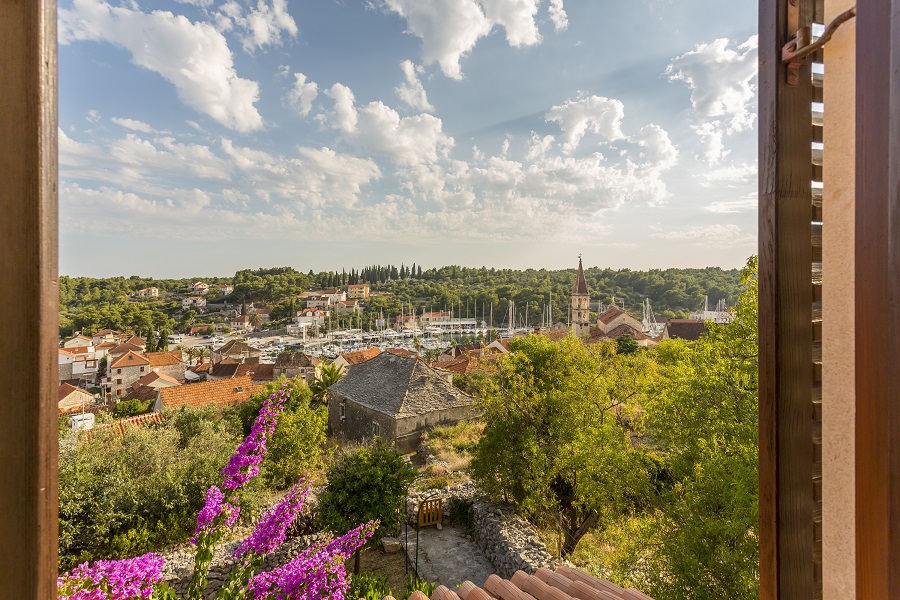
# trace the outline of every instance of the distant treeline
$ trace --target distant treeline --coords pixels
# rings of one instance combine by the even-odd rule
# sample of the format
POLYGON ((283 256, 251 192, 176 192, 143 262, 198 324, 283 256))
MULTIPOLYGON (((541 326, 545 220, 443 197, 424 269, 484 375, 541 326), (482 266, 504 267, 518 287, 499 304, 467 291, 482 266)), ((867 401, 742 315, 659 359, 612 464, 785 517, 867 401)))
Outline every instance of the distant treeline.
MULTIPOLYGON (((358 269, 304 273, 290 267, 239 270, 233 277, 198 277, 182 279, 61 277, 60 282, 61 331, 65 333, 83 328, 92 329, 105 327, 143 329, 150 325, 171 325, 182 318, 179 297, 171 295, 190 293, 190 283, 199 279, 209 284, 226 283, 233 285, 234 292, 224 298, 211 292, 209 302, 227 301, 233 304, 252 303, 263 304, 273 308, 272 320, 288 320, 302 304, 299 297, 303 292, 366 283, 376 295, 365 303, 364 314, 354 318, 353 326, 370 327, 378 316, 391 317, 404 313, 453 309, 454 314, 488 320, 492 310, 496 327, 506 322, 510 301, 514 303, 518 321, 534 325, 542 323, 548 307, 552 306, 553 322, 566 322, 575 270, 470 268, 455 265, 425 269, 413 263, 397 265, 372 265, 358 269), (161 293, 158 299, 133 297, 137 291, 150 286, 157 287, 161 293)), ((707 295, 711 305, 722 299, 731 306, 742 289, 737 269, 726 270, 716 267, 697 269, 653 269, 646 271, 604 269, 592 267, 585 270, 593 311, 615 299, 616 303, 639 317, 643 300, 649 298, 655 314, 661 317, 679 317, 700 309, 707 295)))

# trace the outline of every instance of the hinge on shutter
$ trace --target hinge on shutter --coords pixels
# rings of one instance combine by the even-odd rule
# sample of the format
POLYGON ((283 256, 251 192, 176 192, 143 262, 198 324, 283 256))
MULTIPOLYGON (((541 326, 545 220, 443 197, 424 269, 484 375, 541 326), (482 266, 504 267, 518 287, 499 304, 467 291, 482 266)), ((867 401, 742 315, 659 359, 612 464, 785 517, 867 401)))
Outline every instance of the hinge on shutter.
POLYGON ((799 27, 799 0, 789 0, 787 7, 788 11, 788 31, 795 31, 795 38, 786 43, 782 49, 782 61, 787 63, 786 83, 794 87, 799 81, 799 69, 805 58, 822 48, 831 38, 837 29, 845 22, 856 16, 856 6, 839 15, 826 26, 822 34, 815 42, 811 42, 811 30, 810 26, 799 27))

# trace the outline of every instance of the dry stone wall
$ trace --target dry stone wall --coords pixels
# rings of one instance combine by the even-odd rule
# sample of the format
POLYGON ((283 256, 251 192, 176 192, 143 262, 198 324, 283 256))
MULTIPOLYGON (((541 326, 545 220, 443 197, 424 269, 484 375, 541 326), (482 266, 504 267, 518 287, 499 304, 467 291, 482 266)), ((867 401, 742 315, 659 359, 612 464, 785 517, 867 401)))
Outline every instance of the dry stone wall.
POLYGON ((410 525, 410 534, 414 535, 418 504, 425 499, 435 497, 444 498, 444 512, 464 521, 476 543, 501 577, 509 579, 518 569, 532 575, 540 566, 552 570, 565 562, 552 556, 540 539, 532 526, 516 512, 512 506, 504 506, 488 501, 471 481, 440 489, 414 493, 409 496, 407 503, 407 515, 410 525))

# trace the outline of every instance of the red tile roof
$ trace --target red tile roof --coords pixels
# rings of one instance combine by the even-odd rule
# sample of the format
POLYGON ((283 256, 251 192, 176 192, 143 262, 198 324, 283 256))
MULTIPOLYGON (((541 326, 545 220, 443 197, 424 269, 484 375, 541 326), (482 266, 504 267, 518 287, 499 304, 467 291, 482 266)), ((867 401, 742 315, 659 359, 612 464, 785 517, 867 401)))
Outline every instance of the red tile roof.
POLYGON ((341 357, 351 366, 359 364, 377 356, 383 351, 379 348, 373 347, 361 351, 349 352, 342 354, 341 357))
MULTIPOLYGON (((533 576, 518 570, 508 581, 494 574, 490 575, 480 588, 470 581, 463 582, 455 592, 443 585, 436 587, 431 596, 431 600, 492 600, 496 598, 503 600, 653 600, 650 597, 632 588, 623 588, 607 580, 594 577, 578 569, 561 566, 554 572, 540 567, 533 576)), ((430 600, 424 593, 417 591, 409 596, 409 600, 430 600)))
POLYGON ((126 429, 130 427, 145 425, 149 423, 161 423, 162 419, 160 414, 155 412, 151 412, 143 414, 119 420, 113 423, 105 424, 100 426, 101 430, 113 428, 118 432, 120 438, 124 439, 126 429))
POLYGON ((145 353, 145 357, 149 360, 151 368, 176 365, 184 362, 182 353, 179 349, 174 351, 145 353))
POLYGON ((385 352, 399 356, 404 357, 410 357, 417 358, 420 356, 412 351, 402 348, 389 348, 385 350, 385 352))
POLYGON ((618 307, 614 305, 608 308, 602 313, 598 316, 598 320, 606 325, 617 317, 626 312, 618 307))
POLYGON ((130 350, 115 360, 109 367, 110 369, 115 368, 121 368, 142 365, 149 365, 150 361, 145 357, 130 350))
POLYGON ((151 372, 141 377, 133 384, 132 384, 130 389, 134 390, 142 386, 148 386, 152 383, 158 380, 162 380, 177 385, 181 384, 179 381, 167 375, 152 371, 151 372))
POLYGON ((222 408, 249 400, 253 393, 263 386, 253 383, 249 374, 244 376, 160 389, 159 394, 163 408, 176 408, 186 405, 196 407, 213 405, 222 408))
POLYGON ((644 333, 635 329, 626 323, 624 323, 617 326, 605 334, 610 339, 616 339, 622 335, 628 335, 635 340, 643 340, 649 338, 644 333))

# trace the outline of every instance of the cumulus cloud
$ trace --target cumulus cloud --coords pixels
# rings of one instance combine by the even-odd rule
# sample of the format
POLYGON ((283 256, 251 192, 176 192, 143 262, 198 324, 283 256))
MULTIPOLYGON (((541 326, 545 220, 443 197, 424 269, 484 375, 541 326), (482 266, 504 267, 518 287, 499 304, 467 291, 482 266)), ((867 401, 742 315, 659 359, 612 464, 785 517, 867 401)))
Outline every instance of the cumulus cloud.
POLYGON ((397 96, 401 101, 412 109, 424 112, 432 112, 436 109, 428 102, 427 95, 423 85, 419 79, 419 75, 423 72, 423 68, 413 63, 409 60, 404 60, 400 65, 405 77, 405 82, 394 89, 397 96))
POLYGON ((397 164, 406 165, 435 161, 446 156, 454 143, 453 139, 443 133, 441 119, 425 113, 403 118, 393 109, 380 102, 373 102, 356 109, 353 91, 338 82, 324 93, 334 100, 333 109, 317 117, 324 124, 342 132, 342 137, 361 152, 385 157, 397 164))
POLYGON ((744 232, 739 226, 732 224, 715 224, 706 226, 696 226, 681 230, 661 231, 651 234, 650 237, 672 241, 686 241, 693 242, 698 245, 713 246, 746 246, 755 244, 757 236, 744 232))
POLYGON ((505 28, 507 41, 511 47, 531 46, 538 44, 542 41, 534 18, 537 12, 541 0, 481 0, 486 17, 492 24, 496 24, 505 28))
POLYGON ((255 106, 259 96, 258 82, 238 77, 234 66, 233 57, 222 34, 208 23, 194 22, 166 11, 143 12, 125 7, 114 7, 101 0, 74 0, 70 9, 59 9, 59 38, 61 45, 80 41, 105 41, 130 51, 134 64, 155 72, 174 85, 182 102, 227 127, 242 132, 257 130, 263 127, 263 121, 255 106))
POLYGON ((754 103, 756 87, 753 81, 757 75, 757 56, 758 38, 755 34, 734 49, 728 39, 720 38, 710 43, 696 45, 695 49, 673 59, 665 71, 671 81, 683 81, 691 90, 691 103, 697 122, 695 128, 705 146, 705 157, 711 164, 727 156, 724 140, 726 136, 751 128, 755 121, 754 103))
POLYGON ((290 91, 285 95, 284 100, 287 105, 296 110, 301 116, 306 117, 311 110, 313 102, 318 94, 318 85, 314 82, 308 81, 305 75, 301 73, 294 73, 295 80, 294 85, 290 91))
POLYGON ((554 25, 554 27, 557 32, 564 31, 568 28, 568 20, 566 12, 563 5, 563 0, 550 0, 549 11, 550 18, 554 25))
POLYGON ((243 48, 247 53, 252 53, 255 49, 281 45, 285 33, 292 37, 296 37, 298 33, 298 28, 292 16, 288 13, 286 0, 271 0, 271 4, 263 0, 258 0, 254 6, 250 1, 247 6, 235 0, 230 0, 220 7, 218 25, 224 30, 234 30, 241 40, 243 48))
MULTIPOLYGON (((426 2, 419 0, 384 0, 384 5, 405 19, 408 33, 422 39, 422 61, 427 65, 438 63, 446 76, 456 79, 462 79, 461 58, 474 48, 480 38, 487 36, 495 25, 505 28, 507 44, 514 47, 532 46, 542 42, 535 18, 541 0, 434 0, 426 2)), ((558 0, 553 4, 561 9, 561 2, 558 0)))
POLYGON ((574 151, 583 137, 588 131, 598 134, 606 141, 612 141, 624 138, 621 128, 622 120, 624 116, 624 106, 621 101, 599 96, 588 96, 574 101, 570 100, 561 105, 554 106, 546 113, 545 118, 548 122, 557 122, 563 134, 564 140, 563 150, 568 153, 574 151))

